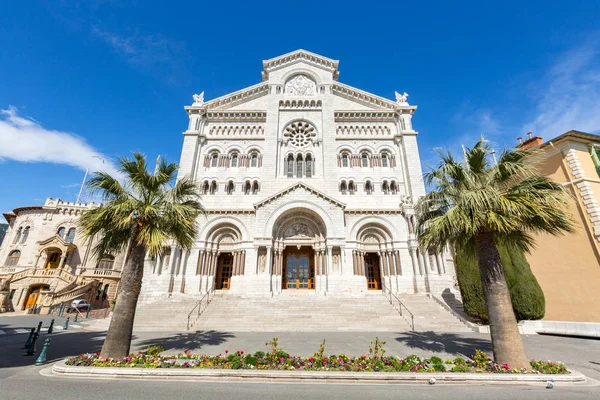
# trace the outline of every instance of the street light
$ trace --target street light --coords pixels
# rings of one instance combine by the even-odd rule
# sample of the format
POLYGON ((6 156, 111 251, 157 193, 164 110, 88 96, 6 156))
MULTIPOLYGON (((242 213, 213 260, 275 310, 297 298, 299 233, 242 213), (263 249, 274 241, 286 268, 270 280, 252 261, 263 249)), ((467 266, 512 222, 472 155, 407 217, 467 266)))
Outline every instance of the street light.
MULTIPOLYGON (((86 181, 89 170, 89 166, 86 170, 81 186, 76 200, 76 203, 79 203, 80 198, 86 181)), ((92 156, 92 158, 97 158, 102 161, 103 165, 104 164, 104 160, 102 157, 98 156, 92 156)))

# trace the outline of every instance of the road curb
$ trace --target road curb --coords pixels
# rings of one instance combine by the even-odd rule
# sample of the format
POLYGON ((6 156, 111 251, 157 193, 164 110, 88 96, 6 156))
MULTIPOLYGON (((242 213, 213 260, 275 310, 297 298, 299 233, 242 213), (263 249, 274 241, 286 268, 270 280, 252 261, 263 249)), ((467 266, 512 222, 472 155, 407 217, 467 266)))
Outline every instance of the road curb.
POLYGON ((586 377, 581 373, 572 370, 570 375, 529 374, 451 373, 425 373, 361 372, 296 371, 262 370, 195 369, 173 368, 166 369, 152 368, 125 368, 66 366, 66 359, 53 365, 52 374, 60 376, 123 379, 148 379, 213 381, 217 380, 238 381, 314 383, 342 383, 377 384, 428 383, 431 378, 435 378, 436 383, 480 384, 485 383, 505 384, 545 382, 550 380, 563 383, 586 383, 586 377))

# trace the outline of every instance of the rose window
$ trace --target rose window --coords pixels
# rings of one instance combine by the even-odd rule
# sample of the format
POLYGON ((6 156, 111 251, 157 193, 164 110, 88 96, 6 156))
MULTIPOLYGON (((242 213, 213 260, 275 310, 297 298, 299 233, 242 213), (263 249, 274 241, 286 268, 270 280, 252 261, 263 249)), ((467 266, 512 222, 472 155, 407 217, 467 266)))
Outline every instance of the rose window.
POLYGON ((289 125, 285 128, 284 137, 286 137, 291 145, 298 147, 303 147, 308 145, 316 136, 315 128, 307 122, 303 121, 298 121, 289 125))

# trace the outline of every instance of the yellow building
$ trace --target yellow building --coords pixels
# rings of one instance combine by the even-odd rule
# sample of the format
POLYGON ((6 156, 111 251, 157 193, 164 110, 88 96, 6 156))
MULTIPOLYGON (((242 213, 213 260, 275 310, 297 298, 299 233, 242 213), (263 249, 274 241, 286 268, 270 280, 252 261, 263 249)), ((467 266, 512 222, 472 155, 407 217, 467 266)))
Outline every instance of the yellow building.
POLYGON ((562 321, 600 322, 600 158, 600 136, 571 130, 547 142, 542 142, 542 137, 530 137, 517 147, 524 148, 537 147, 541 152, 542 159, 539 163, 539 172, 564 185, 572 196, 571 213, 575 222, 576 232, 558 237, 545 234, 536 236, 537 247, 527 256, 532 270, 543 290, 546 300, 546 311, 545 320, 562 321))

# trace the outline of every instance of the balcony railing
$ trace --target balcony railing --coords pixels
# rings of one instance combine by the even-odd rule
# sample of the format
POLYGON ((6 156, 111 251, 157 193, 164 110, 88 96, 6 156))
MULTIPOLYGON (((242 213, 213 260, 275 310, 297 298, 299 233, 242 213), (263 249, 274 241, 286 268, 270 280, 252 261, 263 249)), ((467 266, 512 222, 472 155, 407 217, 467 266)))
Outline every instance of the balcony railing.
POLYGON ((82 275, 86 276, 87 277, 94 277, 115 278, 120 278, 121 276, 121 271, 117 271, 108 269, 88 269, 90 270, 85 270, 82 275))

